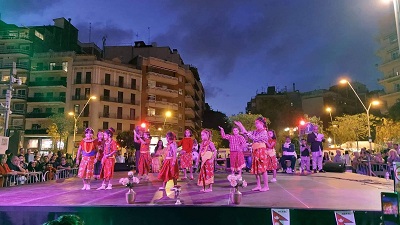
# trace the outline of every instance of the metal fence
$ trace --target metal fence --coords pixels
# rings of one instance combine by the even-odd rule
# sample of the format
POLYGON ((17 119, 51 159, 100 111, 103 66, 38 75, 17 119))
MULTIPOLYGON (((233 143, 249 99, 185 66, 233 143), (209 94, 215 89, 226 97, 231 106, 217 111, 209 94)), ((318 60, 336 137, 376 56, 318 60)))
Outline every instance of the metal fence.
POLYGON ((31 184, 41 182, 45 182, 51 180, 67 179, 69 178, 76 177, 78 173, 78 168, 70 168, 72 169, 48 170, 44 172, 30 172, 23 175, 17 175, 19 174, 14 175, 10 174, 6 175, 3 175, 4 180, 3 187, 17 186, 22 185, 31 184))
POLYGON ((384 178, 391 179, 393 179, 393 169, 390 165, 383 163, 372 163, 368 164, 368 162, 363 162, 358 165, 355 172, 359 174, 368 175, 384 178))

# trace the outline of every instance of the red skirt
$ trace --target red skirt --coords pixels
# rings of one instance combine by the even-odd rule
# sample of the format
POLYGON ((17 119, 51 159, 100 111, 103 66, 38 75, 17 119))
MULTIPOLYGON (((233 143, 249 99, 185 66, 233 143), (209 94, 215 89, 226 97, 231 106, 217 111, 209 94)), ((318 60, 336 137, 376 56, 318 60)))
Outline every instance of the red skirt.
POLYGON ((152 159, 151 158, 150 153, 142 153, 141 151, 139 161, 139 166, 138 168, 139 172, 139 176, 141 176, 145 174, 147 175, 150 171, 150 167, 152 159))
POLYGON ((182 155, 181 155, 180 159, 180 163, 181 165, 180 164, 181 169, 187 169, 191 168, 193 164, 192 155, 191 153, 186 152, 182 155))
POLYGON ((174 166, 171 165, 173 159, 172 158, 170 159, 165 159, 163 163, 162 167, 159 173, 158 178, 164 182, 168 182, 170 180, 179 178, 179 170, 177 162, 176 161, 174 166))
POLYGON ((79 177, 83 179, 91 179, 92 175, 93 177, 94 170, 94 166, 95 156, 82 156, 82 158, 79 167, 78 173, 78 177, 79 177))
POLYGON ((231 170, 235 170, 236 171, 240 170, 246 166, 245 163, 244 156, 242 151, 231 151, 230 154, 230 166, 231 170))
POLYGON ((104 160, 102 165, 102 169, 100 174, 100 178, 102 179, 109 180, 114 177, 113 176, 115 163, 115 158, 108 158, 104 160))
POLYGON ((268 156, 266 152, 266 148, 260 148, 258 149, 253 149, 252 155, 252 159, 251 174, 260 175, 264 173, 268 170, 268 159, 267 161, 268 156))
POLYGON ((214 161, 215 160, 211 159, 205 162, 203 166, 201 166, 197 184, 200 186, 212 184, 214 183, 214 161))

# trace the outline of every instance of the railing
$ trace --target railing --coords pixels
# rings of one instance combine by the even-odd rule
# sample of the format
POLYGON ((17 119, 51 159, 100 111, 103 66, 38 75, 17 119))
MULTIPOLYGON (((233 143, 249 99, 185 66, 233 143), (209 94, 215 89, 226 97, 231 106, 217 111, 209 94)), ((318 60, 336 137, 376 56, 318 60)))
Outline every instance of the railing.
MULTIPOLYGON (((16 68, 19 69, 23 69, 28 70, 29 68, 29 63, 16 63, 16 68)), ((7 63, 3 64, 0 64, 0 69, 9 69, 13 68, 13 63, 7 63)))
POLYGON ((29 55, 30 54, 30 50, 17 48, 11 49, 6 49, 2 48, 4 49, 0 49, 0 54, 19 54, 17 53, 29 55))
POLYGON ((45 182, 51 180, 67 179, 69 178, 76 177, 78 173, 78 168, 64 169, 57 170, 54 168, 50 168, 43 172, 30 172, 23 175, 15 175, 11 174, 3 175, 3 178, 5 178, 3 186, 6 187, 16 186, 35 183, 41 182, 45 182))
POLYGON ((28 102, 64 102, 65 104, 66 98, 64 97, 28 97, 28 102))
POLYGON ((127 99, 123 99, 114 97, 106 96, 100 96, 100 101, 104 101, 111 102, 127 104, 134 105, 140 105, 140 101, 134 101, 133 99, 131 100, 127 99))
POLYGON ((30 112, 26 114, 26 118, 46 118, 53 115, 55 113, 48 113, 44 112, 46 113, 36 112, 30 112))
POLYGON ((369 166, 367 161, 361 161, 363 162, 359 163, 357 167, 355 172, 359 174, 368 175, 384 178, 388 175, 389 180, 390 179, 393 179, 393 169, 390 165, 383 163, 370 163, 371 169, 370 173, 369 170, 369 166))
MULTIPOLYGON (((17 99, 25 99, 26 101, 27 97, 26 95, 16 94, 12 94, 12 98, 17 99)), ((6 98, 6 94, 0 94, 0 98, 6 98)))
POLYGON ((139 90, 140 88, 141 87, 136 85, 134 86, 132 88, 132 86, 125 83, 122 83, 122 84, 118 82, 107 82, 104 81, 100 82, 101 85, 115 87, 128 89, 135 90, 139 90))
POLYGON ((58 65, 54 66, 33 66, 31 67, 31 71, 53 71, 57 72, 58 71, 62 71, 67 72, 62 65, 58 65))
POLYGON ((62 86, 66 87, 67 86, 67 82, 65 81, 60 80, 58 81, 43 81, 33 82, 29 82, 29 85, 32 86, 62 86))

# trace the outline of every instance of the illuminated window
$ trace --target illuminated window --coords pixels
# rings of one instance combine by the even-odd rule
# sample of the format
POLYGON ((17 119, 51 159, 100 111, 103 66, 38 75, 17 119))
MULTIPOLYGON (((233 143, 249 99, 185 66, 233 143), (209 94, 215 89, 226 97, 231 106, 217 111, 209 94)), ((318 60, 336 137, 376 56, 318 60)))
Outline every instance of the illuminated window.
POLYGON ((153 108, 148 108, 148 112, 147 115, 150 116, 155 116, 155 109, 153 108))
POLYGON ((42 40, 44 40, 44 38, 43 34, 42 34, 36 30, 35 31, 35 36, 42 40))

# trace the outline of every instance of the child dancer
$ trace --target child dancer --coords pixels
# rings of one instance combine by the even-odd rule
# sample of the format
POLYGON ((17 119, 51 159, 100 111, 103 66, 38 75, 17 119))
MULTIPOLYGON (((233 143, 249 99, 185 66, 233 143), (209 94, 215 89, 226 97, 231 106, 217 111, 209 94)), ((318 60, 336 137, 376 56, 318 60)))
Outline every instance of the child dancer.
POLYGON ((79 165, 78 177, 82 178, 84 186, 83 186, 82 190, 90 190, 90 182, 91 178, 93 175, 94 165, 96 158, 97 151, 96 147, 98 146, 97 140, 94 140, 93 137, 94 132, 92 128, 89 127, 85 129, 85 136, 80 143, 78 148, 76 160, 76 164, 79 165), (79 159, 82 154, 82 157, 81 162, 79 159))
POLYGON ((114 131, 116 131, 112 128, 110 128, 104 131, 104 148, 102 162, 102 168, 100 176, 103 180, 102 185, 96 190, 105 190, 103 189, 111 190, 112 188, 111 180, 113 176, 115 163, 115 155, 117 152, 117 146, 116 142, 112 139, 114 131), (108 183, 108 185, 106 188, 106 183, 108 183))
POLYGON ((163 181, 163 185, 158 189, 161 190, 165 190, 166 184, 169 180, 173 180, 174 185, 178 184, 177 183, 177 180, 179 176, 179 172, 176 155, 177 151, 177 147, 175 141, 176 137, 174 133, 173 132, 169 132, 166 134, 166 138, 168 142, 167 145, 165 152, 166 153, 166 157, 163 163, 162 167, 158 176, 158 180, 159 179, 163 181))
POLYGON ((134 137, 135 137, 134 141, 141 144, 140 147, 139 169, 139 175, 141 179, 148 180, 148 174, 150 170, 151 161, 150 148, 149 150, 150 140, 150 133, 148 132, 144 132, 143 137, 143 138, 139 136, 139 134, 134 131, 134 137))
POLYGON ((187 168, 190 172, 190 180, 193 180, 193 160, 192 154, 193 142, 191 130, 187 129, 185 131, 185 137, 179 142, 178 143, 178 147, 182 146, 181 156, 180 159, 181 169, 183 170, 184 176, 182 179, 187 179, 187 168))
POLYGON ((249 138, 253 140, 252 149, 252 159, 251 174, 255 174, 257 182, 257 186, 251 190, 255 191, 260 191, 264 192, 269 190, 268 181, 268 177, 267 168, 270 168, 270 165, 268 165, 266 149, 267 150, 266 144, 268 141, 267 127, 266 123, 266 119, 262 117, 258 117, 255 121, 256 130, 247 132, 241 122, 237 121, 233 122, 242 130, 240 131, 249 137, 249 138), (264 183, 264 187, 261 189, 261 176, 263 177, 264 183))
POLYGON ((267 164, 270 166, 266 169, 268 170, 272 170, 273 172, 273 177, 270 182, 274 182, 278 181, 276 179, 277 162, 275 146, 276 146, 276 138, 275 131, 273 130, 269 130, 267 131, 269 139, 266 144, 267 148, 267 164))
POLYGON ((211 136, 212 134, 210 130, 204 129, 201 133, 201 137, 202 141, 200 145, 200 156, 202 159, 201 168, 200 166, 200 171, 197 184, 203 187, 202 192, 211 192, 212 190, 212 185, 214 182, 214 162, 216 154, 216 149, 213 142, 211 140, 211 136), (208 185, 208 187, 206 190, 206 185, 208 185))
POLYGON ((104 145, 103 137, 103 133, 102 131, 98 131, 97 136, 97 144, 98 142, 97 149, 98 151, 95 164, 94 165, 94 178, 97 179, 95 180, 100 179, 101 165, 101 161, 103 157, 103 143, 104 145))
POLYGON ((155 146, 154 153, 152 159, 152 172, 154 173, 158 173, 160 169, 161 162, 161 158, 163 153, 164 146, 163 145, 163 141, 161 140, 160 139, 157 143, 156 148, 155 146))
POLYGON ((243 136, 239 134, 239 130, 236 126, 232 129, 233 135, 225 134, 224 130, 223 128, 219 126, 221 134, 222 139, 226 139, 229 141, 230 153, 230 165, 233 176, 235 172, 238 172, 241 177, 242 173, 242 169, 246 166, 245 163, 244 159, 243 150, 247 145, 246 141, 243 136))
POLYGON ((307 140, 305 139, 301 139, 300 147, 301 163, 301 169, 300 167, 301 172, 306 172, 304 171, 310 172, 310 146, 307 145, 307 140))

